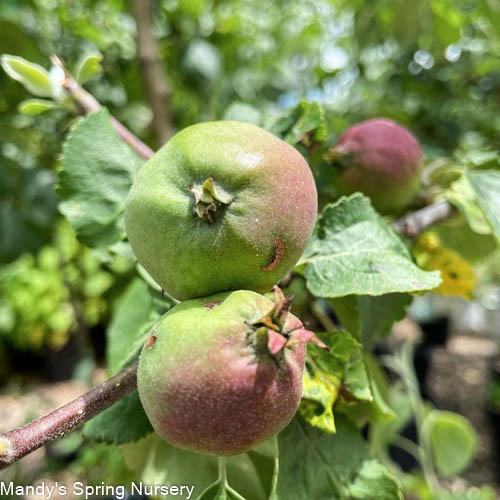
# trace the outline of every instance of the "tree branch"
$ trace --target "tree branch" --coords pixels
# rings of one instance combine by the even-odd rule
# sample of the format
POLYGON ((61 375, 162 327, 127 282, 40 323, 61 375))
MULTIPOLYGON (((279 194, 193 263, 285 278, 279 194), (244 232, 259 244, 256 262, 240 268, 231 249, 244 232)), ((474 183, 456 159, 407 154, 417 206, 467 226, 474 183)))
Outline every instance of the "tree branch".
POLYGON ((172 136, 171 113, 169 106, 170 89, 165 76, 165 72, 159 54, 157 42, 154 36, 153 0, 133 0, 133 7, 137 30, 137 54, 143 70, 142 74, 153 115, 152 124, 152 128, 158 144, 160 147, 172 136))
POLYGON ((137 361, 115 376, 83 395, 40 418, 0 436, 0 470, 8 466, 47 443, 63 437, 74 429, 106 409, 129 393, 137 387, 137 361))
MULTIPOLYGON (((79 105, 85 113, 89 113, 97 111, 103 107, 99 103, 93 96, 80 86, 76 80, 67 71, 62 62, 56 55, 51 57, 52 63, 60 67, 65 73, 65 79, 62 86, 79 105)), ((153 156, 154 152, 115 118, 111 116, 111 122, 113 127, 120 137, 125 142, 140 156, 146 160, 153 156)))
POLYGON ((447 201, 443 201, 429 205, 415 212, 406 215, 397 220, 394 224, 394 228, 403 235, 411 238, 415 237, 430 227, 443 221, 448 219, 456 213, 456 211, 452 204, 447 201))

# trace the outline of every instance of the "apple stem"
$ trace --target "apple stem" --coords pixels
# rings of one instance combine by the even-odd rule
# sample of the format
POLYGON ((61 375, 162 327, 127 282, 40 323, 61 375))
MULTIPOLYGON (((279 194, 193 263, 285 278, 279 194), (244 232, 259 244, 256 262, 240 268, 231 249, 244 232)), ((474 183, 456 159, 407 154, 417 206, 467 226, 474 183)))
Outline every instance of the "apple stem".
POLYGON ((272 498, 276 493, 279 474, 279 446, 278 435, 275 435, 273 439, 274 462, 274 466, 273 477, 272 481, 271 486, 270 498, 272 498))
POLYGON ((227 486, 227 476, 226 461, 225 457, 220 456, 219 455, 218 460, 219 479, 224 486, 227 486))

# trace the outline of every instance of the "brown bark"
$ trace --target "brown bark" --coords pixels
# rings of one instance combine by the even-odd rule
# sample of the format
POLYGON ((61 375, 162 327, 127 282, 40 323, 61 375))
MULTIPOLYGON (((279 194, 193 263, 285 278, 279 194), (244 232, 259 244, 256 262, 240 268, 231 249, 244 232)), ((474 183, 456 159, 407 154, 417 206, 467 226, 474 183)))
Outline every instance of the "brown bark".
POLYGON ((153 113, 152 128, 159 148, 173 135, 171 111, 169 105, 170 90, 162 63, 160 58, 157 41, 154 37, 154 0, 133 0, 133 7, 137 30, 137 55, 142 68, 142 75, 148 98, 153 113))
POLYGON ((403 235, 409 237, 415 237, 430 227, 452 217, 456 212, 455 208, 447 200, 429 205, 415 212, 406 215, 397 220, 394 224, 394 228, 403 235))

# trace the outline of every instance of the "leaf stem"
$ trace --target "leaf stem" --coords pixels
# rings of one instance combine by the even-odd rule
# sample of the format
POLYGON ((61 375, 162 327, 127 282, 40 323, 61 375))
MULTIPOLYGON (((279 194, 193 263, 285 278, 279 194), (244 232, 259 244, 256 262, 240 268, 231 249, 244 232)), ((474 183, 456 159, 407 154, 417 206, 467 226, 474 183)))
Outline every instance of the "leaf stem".
POLYGON ((421 451, 419 446, 415 443, 409 439, 401 435, 398 435, 393 438, 392 444, 405 451, 418 461, 420 460, 420 455, 421 451))
POLYGON ((330 318, 318 300, 315 300, 311 305, 311 311, 316 318, 319 322, 326 332, 332 332, 338 329, 335 324, 330 318))
POLYGON ((279 473, 279 446, 278 435, 275 435, 273 439, 274 459, 274 467, 270 493, 270 498, 273 498, 274 495, 276 495, 278 481, 279 473))
POLYGON ((404 344, 398 357, 398 362, 392 366, 397 367, 400 376, 409 396, 410 402, 415 419, 419 444, 418 448, 418 458, 426 481, 430 489, 434 492, 439 491, 439 484, 435 470, 432 461, 430 449, 424 438, 422 431, 422 427, 426 414, 425 406, 421 396, 418 381, 413 367, 414 345, 410 342, 404 344))
POLYGON ((0 436, 0 470, 5 468, 47 443, 63 437, 68 433, 103 411, 125 396, 137 387, 137 361, 116 375, 97 387, 42 417, 0 436))

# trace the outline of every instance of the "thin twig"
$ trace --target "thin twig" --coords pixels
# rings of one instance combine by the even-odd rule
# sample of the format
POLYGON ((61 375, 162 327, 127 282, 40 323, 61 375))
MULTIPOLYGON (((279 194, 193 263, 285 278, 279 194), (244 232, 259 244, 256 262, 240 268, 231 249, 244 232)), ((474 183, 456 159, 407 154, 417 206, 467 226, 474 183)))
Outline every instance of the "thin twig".
POLYGON ((319 322, 324 329, 328 332, 332 332, 338 329, 334 322, 330 318, 329 316, 323 308, 321 304, 317 300, 311 303, 311 311, 315 317, 319 322))
POLYGON ((456 212, 455 208, 447 200, 429 205, 415 212, 408 214, 397 220, 394 224, 394 228, 403 235, 411 238, 415 237, 430 227, 452 217, 456 212))
POLYGON ((153 115, 151 126, 159 147, 161 146, 173 135, 173 128, 171 122, 171 111, 169 105, 170 90, 159 54, 158 45, 154 35, 154 0, 133 0, 133 8, 137 31, 137 55, 142 67, 142 75, 153 115))
MULTIPOLYGON (((89 113, 97 111, 102 108, 99 102, 89 93, 79 85, 72 75, 68 73, 61 60, 57 56, 53 55, 50 60, 54 65, 59 66, 65 73, 65 79, 62 86, 79 105, 85 113, 89 113)), ((113 127, 120 137, 125 142, 140 156, 145 159, 149 159, 153 156, 154 152, 144 143, 131 132, 122 124, 112 116, 111 121, 113 127)))
POLYGON ((403 450, 409 454, 417 460, 419 460, 421 451, 419 446, 415 443, 409 439, 399 434, 395 434, 397 435, 393 438, 391 444, 396 446, 403 450))
POLYGON ((0 470, 8 466, 47 443, 63 437, 69 432, 103 411, 136 388, 137 384, 137 361, 115 376, 83 395, 40 418, 0 436, 0 470))
POLYGON ((432 493, 439 491, 439 483, 431 456, 432 454, 423 432, 423 425, 426 415, 426 410, 424 402, 422 399, 419 384, 414 367, 414 353, 415 345, 410 342, 406 342, 402 347, 396 358, 399 368, 399 374, 408 394, 417 430, 418 444, 418 454, 420 463, 424 477, 432 493))

